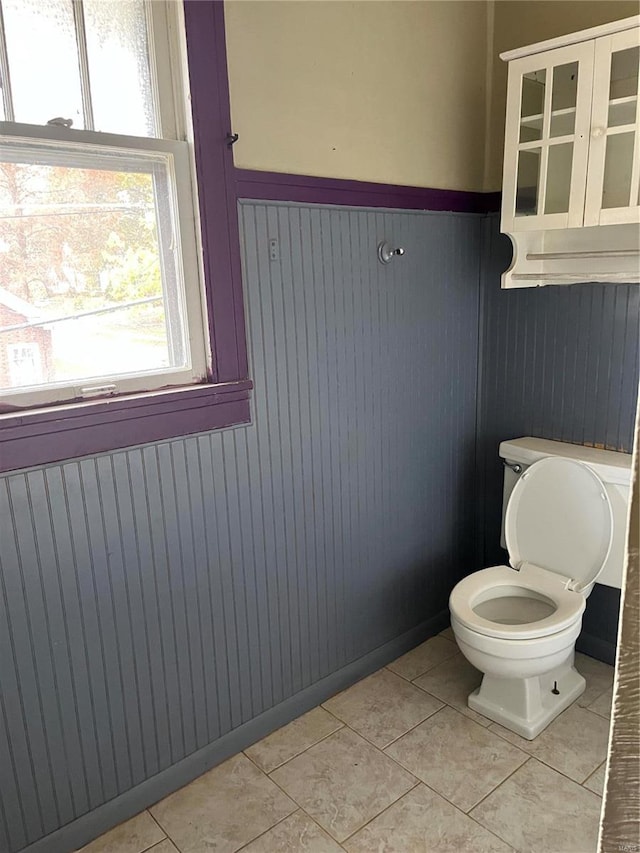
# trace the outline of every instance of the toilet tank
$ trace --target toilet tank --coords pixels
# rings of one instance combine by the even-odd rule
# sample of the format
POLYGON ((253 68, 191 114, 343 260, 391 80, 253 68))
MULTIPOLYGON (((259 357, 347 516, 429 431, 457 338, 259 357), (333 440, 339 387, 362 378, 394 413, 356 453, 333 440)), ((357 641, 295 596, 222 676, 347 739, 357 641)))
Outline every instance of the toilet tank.
POLYGON ((504 463, 504 476, 501 545, 505 550, 504 522, 506 507, 513 488, 521 474, 534 462, 547 456, 558 456, 579 461, 591 467, 604 484, 611 503, 613 515, 613 540, 610 552, 597 583, 621 589, 622 584, 631 475, 631 454, 530 437, 525 437, 501 442, 499 449, 500 456, 504 463), (516 473, 510 466, 520 466, 522 470, 516 473))

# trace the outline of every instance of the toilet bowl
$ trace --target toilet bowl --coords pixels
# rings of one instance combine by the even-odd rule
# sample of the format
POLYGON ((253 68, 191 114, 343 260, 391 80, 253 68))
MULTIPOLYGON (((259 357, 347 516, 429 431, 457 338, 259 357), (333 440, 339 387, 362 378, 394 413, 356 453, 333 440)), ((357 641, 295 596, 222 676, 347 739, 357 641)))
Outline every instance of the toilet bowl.
POLYGON ((514 485, 507 502, 503 527, 511 564, 491 567, 471 574, 456 585, 450 596, 451 625, 461 653, 483 674, 482 685, 469 696, 468 707, 528 739, 532 739, 585 690, 585 680, 574 668, 574 649, 581 627, 587 597, 608 559, 613 542, 614 518, 607 488, 593 468, 576 459, 548 455, 530 464, 514 485))
POLYGON ((528 739, 534 737, 585 690, 585 680, 574 668, 574 646, 581 629, 585 598, 578 592, 567 590, 556 578, 548 579, 530 566, 517 572, 509 566, 497 566, 477 572, 461 581, 452 592, 450 603, 452 628, 460 649, 469 662, 484 674, 482 685, 469 696, 468 706, 528 739))

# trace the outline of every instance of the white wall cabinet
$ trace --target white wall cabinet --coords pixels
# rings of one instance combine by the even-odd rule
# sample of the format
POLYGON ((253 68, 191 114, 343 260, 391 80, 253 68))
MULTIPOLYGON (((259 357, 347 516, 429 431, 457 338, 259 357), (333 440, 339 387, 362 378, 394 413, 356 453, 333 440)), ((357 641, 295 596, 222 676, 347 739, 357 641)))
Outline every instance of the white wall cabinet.
POLYGON ((502 279, 504 288, 589 281, 640 282, 640 111, 638 107, 640 64, 640 16, 500 55, 509 62, 501 227, 514 244, 514 261, 502 279))

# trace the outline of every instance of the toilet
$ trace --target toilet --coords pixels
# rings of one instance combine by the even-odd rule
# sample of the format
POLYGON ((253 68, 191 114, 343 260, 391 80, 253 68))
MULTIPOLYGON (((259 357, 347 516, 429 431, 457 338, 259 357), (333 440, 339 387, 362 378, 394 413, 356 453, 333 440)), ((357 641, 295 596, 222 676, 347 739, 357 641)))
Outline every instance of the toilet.
POLYGON ((574 647, 580 631, 587 598, 596 581, 620 589, 622 585, 632 455, 534 438, 522 438, 500 443, 504 472, 502 543, 509 553, 509 564, 483 569, 463 578, 450 595, 451 625, 459 648, 470 663, 484 674, 481 686, 469 695, 468 707, 528 739, 533 739, 584 691, 586 682, 574 667, 574 647))

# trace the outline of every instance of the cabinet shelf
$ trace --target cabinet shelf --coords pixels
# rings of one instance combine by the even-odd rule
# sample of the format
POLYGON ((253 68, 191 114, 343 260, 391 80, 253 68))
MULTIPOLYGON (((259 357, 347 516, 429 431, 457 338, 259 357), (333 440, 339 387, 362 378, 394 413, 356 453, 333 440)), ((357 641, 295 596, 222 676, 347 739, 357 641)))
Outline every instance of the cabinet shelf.
POLYGON ((609 105, 613 105, 631 103, 637 101, 637 95, 633 95, 629 96, 621 97, 617 98, 613 98, 609 100, 609 105))
POLYGON ((566 260, 583 259, 608 258, 627 258, 640 257, 640 249, 632 249, 608 250, 595 250, 552 252, 530 253, 526 253, 526 261, 532 261, 566 260))
MULTIPOLYGON (((616 120, 616 124, 633 124, 635 120, 635 114, 637 103, 637 95, 610 99, 609 102, 610 117, 609 126, 615 126, 611 121, 611 113, 612 109, 619 114, 620 121, 616 120)), ((536 130, 542 130, 543 121, 544 115, 541 113, 521 117, 520 122, 521 126, 536 130)), ((551 118, 571 117, 575 115, 576 107, 571 107, 551 111, 551 118)))
MULTIPOLYGON (((554 110, 551 113, 550 124, 550 133, 551 137, 555 137, 574 134, 575 125, 576 107, 571 107, 554 110)), ((520 143, 537 141, 541 139, 544 121, 544 114, 535 114, 521 117, 520 122, 520 143)))
MULTIPOLYGON (((521 117, 521 125, 537 129, 542 129, 543 113, 521 117)), ((552 118, 555 117, 570 116, 576 112, 576 108, 573 107, 554 110, 551 113, 552 118)), ((623 101, 628 99, 619 99, 623 101)))
POLYGON ((594 272, 586 270, 582 272, 568 273, 560 272, 538 273, 513 273, 511 277, 514 282, 536 283, 540 286, 555 284, 600 283, 604 282, 615 283, 637 283, 637 275, 632 272, 594 272))
POLYGON ((514 247, 514 257, 511 267, 503 276, 503 286, 517 288, 590 282, 633 283, 639 281, 640 259, 640 248, 637 225, 629 223, 585 228, 545 229, 514 232, 509 234, 514 247))
POLYGON ((631 125, 635 124, 637 104, 637 96, 626 96, 628 97, 615 98, 609 100, 608 119, 608 128, 620 126, 631 125))

